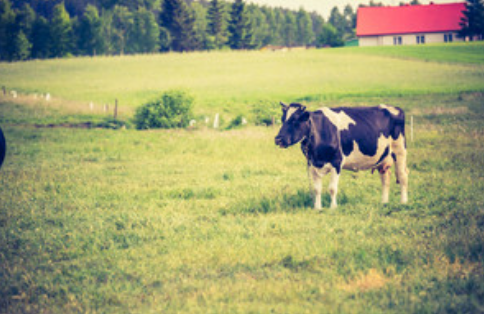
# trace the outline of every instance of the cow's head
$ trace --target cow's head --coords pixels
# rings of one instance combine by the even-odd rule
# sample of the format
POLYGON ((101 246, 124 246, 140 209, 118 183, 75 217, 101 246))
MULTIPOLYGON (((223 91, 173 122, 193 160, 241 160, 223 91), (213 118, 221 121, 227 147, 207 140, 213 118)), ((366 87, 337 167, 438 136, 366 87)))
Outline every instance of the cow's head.
POLYGON ((297 143, 301 141, 308 135, 310 127, 308 121, 309 121, 310 113, 306 111, 306 107, 299 104, 291 104, 288 106, 281 102, 282 110, 282 116, 281 120, 283 124, 278 134, 275 139, 275 143, 282 148, 286 148, 297 143))

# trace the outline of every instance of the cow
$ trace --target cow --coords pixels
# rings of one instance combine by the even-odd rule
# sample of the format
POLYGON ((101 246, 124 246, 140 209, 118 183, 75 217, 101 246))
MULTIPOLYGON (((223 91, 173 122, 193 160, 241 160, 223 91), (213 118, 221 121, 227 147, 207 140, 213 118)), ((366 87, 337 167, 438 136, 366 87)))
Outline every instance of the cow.
POLYGON ((381 105, 374 107, 347 107, 331 108, 325 107, 315 111, 308 111, 305 106, 295 103, 288 105, 281 102, 282 110, 282 125, 278 134, 275 138, 275 144, 284 149, 301 142, 301 149, 307 161, 309 177, 311 177, 315 196, 314 203, 314 209, 321 210, 322 177, 330 173, 329 191, 331 198, 331 208, 337 208, 337 196, 339 179, 342 169, 355 171, 364 170, 378 170, 381 178, 382 188, 382 203, 386 204, 389 200, 390 176, 390 167, 395 164, 397 181, 400 185, 401 191, 401 203, 406 204, 408 200, 408 172, 406 162, 407 156, 405 134, 405 115, 402 109, 387 105, 381 105))
POLYGON ((6 154, 6 141, 2 130, 0 127, 0 169, 2 165, 6 154))

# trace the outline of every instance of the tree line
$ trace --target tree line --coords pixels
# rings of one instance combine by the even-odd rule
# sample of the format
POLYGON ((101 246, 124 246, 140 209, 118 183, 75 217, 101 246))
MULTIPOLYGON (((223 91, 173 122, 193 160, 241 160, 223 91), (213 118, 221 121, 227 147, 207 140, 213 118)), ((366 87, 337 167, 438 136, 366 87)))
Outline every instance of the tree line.
POLYGON ((301 9, 292 10, 247 4, 242 0, 230 2, 218 0, 65 0, 61 2, 57 0, 48 1, 38 0, 0 0, 0 60, 12 61, 32 59, 59 58, 73 55, 86 56, 127 54, 222 49, 258 49, 267 45, 292 47, 297 46, 337 46, 343 44, 343 39, 353 37, 356 20, 355 11, 348 5, 342 13, 335 7, 329 20, 325 21, 319 14, 301 9))
MULTIPOLYGON (((342 46, 345 40, 355 38, 356 12, 349 4, 342 11, 337 7, 333 8, 327 21, 315 12, 308 12, 303 9, 292 10, 247 4, 242 0, 227 1, 221 0, 27 0, 0 0, 0 60, 9 61, 64 57, 74 55, 81 56, 114 55, 145 53, 223 49, 258 49, 268 45, 289 47, 300 46, 342 46)), ((470 15, 471 26, 482 20, 482 0, 468 0, 468 7, 478 7, 479 14, 470 15)), ((382 6, 382 3, 371 0, 367 6, 382 6)), ((411 5, 421 4, 418 0, 412 0, 411 5)))

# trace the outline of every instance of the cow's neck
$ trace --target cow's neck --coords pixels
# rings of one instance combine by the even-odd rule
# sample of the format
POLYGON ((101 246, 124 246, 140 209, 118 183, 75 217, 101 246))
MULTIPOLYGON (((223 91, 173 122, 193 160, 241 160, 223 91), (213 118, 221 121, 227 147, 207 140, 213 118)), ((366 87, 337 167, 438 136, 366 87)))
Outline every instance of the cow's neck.
POLYGON ((314 142, 314 132, 315 132, 312 127, 313 123, 312 122, 312 117, 310 116, 307 123, 308 123, 307 132, 307 133, 303 141, 301 141, 301 149, 307 160, 308 166, 312 165, 311 164, 311 157, 312 147, 314 147, 313 140, 314 142))

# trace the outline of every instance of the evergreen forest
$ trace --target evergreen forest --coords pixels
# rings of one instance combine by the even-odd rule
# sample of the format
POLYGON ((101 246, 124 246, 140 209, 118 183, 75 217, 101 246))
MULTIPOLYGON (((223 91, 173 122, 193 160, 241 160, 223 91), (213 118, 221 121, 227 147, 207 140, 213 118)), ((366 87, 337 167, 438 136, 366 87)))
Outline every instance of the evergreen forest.
POLYGON ((292 10, 249 4, 242 0, 236 0, 232 2, 217 0, 135 0, 51 0, 0 0, 0 60, 11 61, 79 56, 114 55, 164 52, 172 51, 181 52, 201 50, 228 49, 259 49, 268 45, 289 47, 302 46, 341 46, 346 39, 354 38, 356 19, 356 11, 349 5, 341 12, 338 7, 333 8, 327 22, 319 13, 305 11, 304 9, 292 10))

